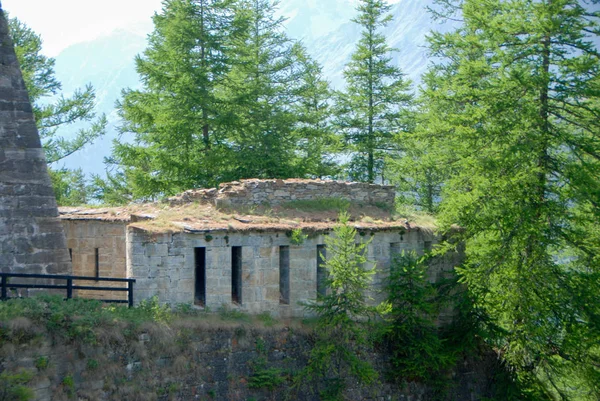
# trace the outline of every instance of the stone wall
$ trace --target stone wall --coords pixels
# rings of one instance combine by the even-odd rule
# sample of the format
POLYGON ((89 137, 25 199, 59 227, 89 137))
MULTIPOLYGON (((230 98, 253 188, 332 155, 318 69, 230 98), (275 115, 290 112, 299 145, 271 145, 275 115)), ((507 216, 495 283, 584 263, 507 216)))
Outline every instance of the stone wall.
MULTIPOLYGON (((27 385, 34 391, 34 401, 66 400, 131 401, 228 400, 236 401, 253 400, 291 400, 315 401, 321 399, 306 387, 295 393, 291 388, 293 375, 305 366, 314 340, 306 329, 276 326, 269 328, 228 321, 192 319, 174 322, 169 326, 144 323, 141 327, 128 327, 123 324, 95 329, 98 341, 93 344, 67 341, 35 326, 31 328, 31 322, 23 318, 6 324, 20 330, 22 342, 14 344, 5 341, 0 350, 0 365, 5 375, 26 371, 34 377, 27 385), (282 375, 285 381, 271 390, 264 388, 252 388, 249 384, 259 361, 282 375), (36 333, 32 340, 27 340, 29 331, 36 333)), ((389 366, 385 354, 370 354, 371 362, 380 374, 381 381, 370 387, 363 387, 350 380, 345 384, 344 399, 351 400, 445 401, 494 399, 497 378, 502 372, 501 363, 495 354, 489 353, 462 359, 452 371, 447 373, 448 385, 442 392, 417 382, 394 384, 385 381, 385 373, 389 366)))
MULTIPOLYGON (((292 245, 285 232, 256 232, 240 233, 212 232, 204 234, 177 233, 153 234, 129 226, 127 233, 128 275, 137 279, 134 296, 136 303, 156 295, 162 302, 174 304, 194 302, 196 267, 195 248, 206 248, 206 282, 205 305, 214 310, 225 306, 252 313, 268 312, 281 317, 303 317, 306 313, 300 302, 316 299, 317 287, 317 246, 325 244, 325 234, 320 234, 307 239, 300 246, 292 245), (232 249, 235 245, 242 247, 242 300, 241 305, 232 301, 232 249), (290 290, 288 303, 281 303, 280 282, 280 251, 282 246, 289 247, 289 275, 290 290)), ((367 258, 376 264, 381 271, 374 276, 372 296, 375 302, 381 300, 384 295, 379 292, 389 269, 392 253, 407 250, 414 250, 421 254, 437 240, 432 234, 421 230, 412 230, 404 234, 397 230, 372 232, 368 231, 359 233, 356 240, 373 238, 367 250, 367 258)), ((430 280, 435 280, 445 271, 452 271, 455 261, 449 259, 436 261, 430 272, 430 280)))
POLYGON ((357 203, 372 204, 390 208, 394 208, 395 188, 390 186, 351 182, 291 179, 285 180, 269 179, 269 180, 250 179, 221 184, 218 190, 212 189, 191 190, 169 200, 171 204, 182 204, 195 201, 206 201, 214 203, 218 206, 247 207, 264 205, 277 206, 293 201, 306 200, 312 200, 322 198, 343 198, 357 203))
POLYGON ((0 8, 0 271, 20 273, 46 273, 51 274, 70 273, 71 268, 62 226, 57 218, 58 214, 53 188, 47 170, 45 156, 41 145, 28 95, 22 77, 11 40, 9 39, 7 23, 4 14, 0 8))
MULTIPOLYGON (((72 257, 73 275, 91 277, 97 277, 127 278, 126 259, 126 223, 95 220, 63 220, 67 241, 67 246, 72 257)), ((110 292, 79 290, 76 295, 84 298, 103 299, 127 299, 127 292, 110 292)), ((122 283, 77 281, 77 285, 126 288, 126 284, 122 283)))

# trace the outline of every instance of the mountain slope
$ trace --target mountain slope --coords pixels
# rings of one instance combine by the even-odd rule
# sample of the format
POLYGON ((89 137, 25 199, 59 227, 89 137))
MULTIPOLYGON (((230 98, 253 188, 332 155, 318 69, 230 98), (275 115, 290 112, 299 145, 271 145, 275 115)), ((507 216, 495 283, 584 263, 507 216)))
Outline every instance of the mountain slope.
MULTIPOLYGON (((134 57, 143 51, 146 46, 146 39, 144 34, 123 30, 117 30, 110 35, 98 39, 94 41, 75 45, 68 48, 59 55, 56 60, 56 70, 57 76, 63 85, 63 90, 66 96, 90 82, 96 90, 97 100, 97 114, 106 113, 109 123, 107 135, 81 151, 75 153, 59 163, 57 167, 82 168, 86 174, 105 174, 104 158, 111 154, 112 141, 117 135, 116 125, 120 122, 114 106, 119 97, 123 88, 139 86, 139 79, 135 69, 134 57)), ((68 135, 69 131, 63 134, 68 135)))

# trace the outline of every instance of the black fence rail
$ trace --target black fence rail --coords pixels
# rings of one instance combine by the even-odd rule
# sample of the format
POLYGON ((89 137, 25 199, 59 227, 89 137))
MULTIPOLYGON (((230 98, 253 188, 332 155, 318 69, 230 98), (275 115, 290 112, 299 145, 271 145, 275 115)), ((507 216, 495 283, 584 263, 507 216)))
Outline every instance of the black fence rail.
POLYGON ((133 305, 133 285, 136 279, 94 277, 62 275, 34 274, 7 273, 0 273, 0 299, 4 300, 8 299, 8 289, 16 289, 20 288, 31 289, 53 289, 66 290, 66 299, 73 299, 73 290, 107 291, 112 292, 128 292, 127 300, 109 299, 102 299, 101 302, 116 303, 127 303, 131 308, 133 305), (30 284, 14 283, 8 281, 12 278, 27 279, 35 279, 58 280, 65 281, 65 284, 42 284, 34 283, 30 284), (121 283, 127 283, 127 287, 112 287, 90 286, 74 285, 74 281, 116 282, 121 283))

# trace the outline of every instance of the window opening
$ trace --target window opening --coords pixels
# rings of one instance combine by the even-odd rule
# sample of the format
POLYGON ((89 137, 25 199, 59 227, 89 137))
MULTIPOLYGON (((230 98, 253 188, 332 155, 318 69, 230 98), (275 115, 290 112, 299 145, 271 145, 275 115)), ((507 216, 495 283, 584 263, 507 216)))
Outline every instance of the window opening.
POLYGON ((231 260, 232 270, 232 302, 239 304, 242 304, 242 246, 232 246, 232 256, 231 260))
POLYGON ((290 270, 289 272, 290 259, 289 246, 280 246, 279 255, 280 290, 280 304, 289 304, 290 300, 290 270))
POLYGON ((195 249, 195 292, 194 301, 196 305, 205 306, 206 302, 206 247, 199 247, 195 249))
POLYGON ((322 297, 326 295, 327 288, 327 284, 326 282, 328 275, 327 269, 325 268, 326 252, 326 245, 317 245, 317 298, 322 297))
POLYGON ((98 278, 100 277, 100 271, 99 252, 99 248, 95 248, 95 277, 98 278))

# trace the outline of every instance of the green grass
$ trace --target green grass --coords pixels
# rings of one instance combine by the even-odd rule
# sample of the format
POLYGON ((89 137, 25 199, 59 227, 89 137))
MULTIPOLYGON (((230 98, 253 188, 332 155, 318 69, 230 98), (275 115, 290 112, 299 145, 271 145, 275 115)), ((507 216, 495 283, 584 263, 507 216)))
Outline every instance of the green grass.
POLYGON ((22 343, 30 340, 41 333, 40 329, 45 328, 49 333, 72 341, 76 340, 93 344, 97 341, 95 329, 99 327, 110 327, 122 322, 126 322, 134 327, 145 322, 153 322, 164 323, 170 321, 173 315, 169 306, 159 304, 156 298, 142 302, 138 307, 130 308, 123 306, 106 305, 99 301, 81 299, 63 300, 62 296, 45 295, 29 298, 13 299, 0 303, 0 344, 4 342, 13 342, 22 343))
POLYGON ((351 202, 345 199, 339 198, 317 198, 319 199, 305 200, 297 200, 288 202, 282 205, 283 208, 288 209, 293 209, 297 210, 310 212, 325 211, 333 211, 346 210, 351 206, 351 202))

